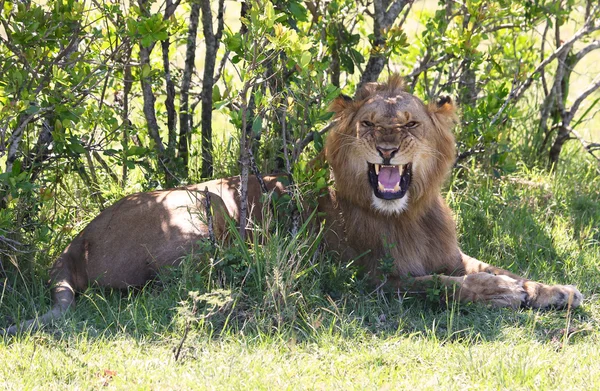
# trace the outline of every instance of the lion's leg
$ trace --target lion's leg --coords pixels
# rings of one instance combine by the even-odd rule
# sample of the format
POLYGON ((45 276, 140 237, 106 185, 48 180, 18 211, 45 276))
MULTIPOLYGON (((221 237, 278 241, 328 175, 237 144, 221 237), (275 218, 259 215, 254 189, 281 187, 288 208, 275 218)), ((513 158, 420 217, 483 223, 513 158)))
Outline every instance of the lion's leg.
POLYGON ((506 270, 495 267, 462 253, 462 266, 467 277, 483 274, 487 274, 498 278, 488 281, 482 277, 472 278, 473 282, 478 281, 475 285, 473 283, 469 284, 469 291, 483 291, 494 288, 487 286, 477 287, 477 285, 498 285, 500 292, 508 283, 508 279, 512 280, 511 285, 520 286, 526 295, 523 299, 521 305, 534 308, 545 308, 552 307, 557 308, 576 307, 580 305, 583 297, 576 287, 569 285, 554 285, 552 286, 529 280, 506 270))
POLYGON ((510 277, 481 272, 462 276, 432 275, 410 278, 401 278, 391 279, 392 286, 401 291, 416 294, 427 294, 432 291, 437 291, 443 287, 441 300, 446 297, 463 302, 478 302, 490 304, 494 306, 519 308, 525 304, 527 299, 527 294, 522 284, 523 280, 517 280, 510 277))

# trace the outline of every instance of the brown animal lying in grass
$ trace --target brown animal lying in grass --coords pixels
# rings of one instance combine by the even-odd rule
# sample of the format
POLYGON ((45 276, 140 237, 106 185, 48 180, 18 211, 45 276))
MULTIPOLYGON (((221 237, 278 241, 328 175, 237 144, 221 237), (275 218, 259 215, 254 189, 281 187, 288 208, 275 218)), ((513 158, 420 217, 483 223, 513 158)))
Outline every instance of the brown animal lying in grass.
MULTIPOLYGON (((327 139, 326 158, 333 172, 335 187, 320 201, 319 210, 325 214, 328 226, 325 236, 327 248, 339 252, 344 260, 355 258, 377 284, 382 278, 378 270, 380 259, 392 257, 394 264, 386 283, 393 289, 418 290, 432 281, 453 287, 454 297, 460 300, 514 307, 525 306, 536 308, 579 306, 582 300, 580 292, 573 286, 548 286, 481 262, 462 253, 458 246, 452 215, 440 194, 440 189, 455 159, 455 143, 451 130, 455 117, 453 104, 447 99, 426 106, 416 97, 404 91, 402 79, 393 75, 386 84, 371 83, 363 87, 354 98, 340 97, 331 105, 337 120, 327 139)), ((95 218, 71 243, 57 260, 51 270, 53 309, 41 317, 6 330, 11 334, 22 328, 35 328, 63 314, 74 302, 74 292, 85 289, 92 282, 104 287, 119 288, 142 285, 163 266, 177 264, 197 240, 208 237, 208 228, 204 222, 204 190, 207 186, 215 215, 215 234, 220 237, 225 231, 225 213, 237 220, 239 211, 238 178, 227 178, 178 189, 135 194, 122 199, 95 218)), ((253 220, 260 220, 260 188, 256 178, 250 178, 248 203, 255 204, 253 220)), ((275 177, 265 177, 268 189, 284 190, 275 177)))

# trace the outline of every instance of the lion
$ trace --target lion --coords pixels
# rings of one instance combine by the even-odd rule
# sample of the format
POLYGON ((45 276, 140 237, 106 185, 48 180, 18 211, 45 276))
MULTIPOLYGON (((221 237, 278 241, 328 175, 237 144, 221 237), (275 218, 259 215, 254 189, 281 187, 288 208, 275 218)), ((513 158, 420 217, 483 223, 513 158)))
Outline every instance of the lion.
MULTIPOLYGON (((455 106, 449 97, 427 105, 417 97, 405 91, 403 79, 393 74, 386 83, 369 83, 360 88, 353 99, 343 95, 333 101, 334 122, 326 141, 324 155, 332 173, 333 184, 319 201, 319 213, 326 221, 324 240, 327 250, 337 253, 342 260, 355 260, 374 284, 405 292, 419 292, 433 283, 448 287, 454 299, 464 302, 479 302, 501 307, 574 308, 581 304, 583 297, 576 287, 569 285, 546 285, 490 265, 462 253, 458 244, 453 217, 441 194, 441 189, 455 161, 455 141, 452 131, 456 118, 455 106), (392 268, 384 273, 381 267, 382 259, 393 259, 392 268)), ((102 212, 81 231, 56 260, 50 271, 53 308, 42 316, 6 330, 10 335, 24 329, 35 329, 64 314, 75 302, 75 293, 92 284, 117 289, 143 285, 167 265, 177 265, 196 243, 212 234, 222 239, 227 232, 226 218, 239 222, 240 202, 238 191, 240 180, 234 177, 211 181, 183 188, 134 194, 124 198, 102 212), (213 233, 209 232, 204 204, 207 196, 214 212, 213 233)), ((261 187, 256 176, 249 179, 248 200, 255 221, 261 221, 261 187)), ((270 191, 285 192, 285 186, 274 176, 265 176, 264 181, 270 191)))

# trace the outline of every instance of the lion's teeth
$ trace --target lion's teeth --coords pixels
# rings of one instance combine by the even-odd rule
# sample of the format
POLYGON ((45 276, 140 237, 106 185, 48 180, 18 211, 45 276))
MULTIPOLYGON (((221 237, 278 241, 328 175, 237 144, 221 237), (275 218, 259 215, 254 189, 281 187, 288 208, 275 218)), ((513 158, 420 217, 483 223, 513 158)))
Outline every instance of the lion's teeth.
POLYGON ((380 169, 380 165, 378 164, 374 164, 375 168, 376 175, 379 175, 380 169))
POLYGON ((378 188, 380 192, 384 192, 385 190, 384 186, 379 182, 378 183, 378 188))
POLYGON ((399 175, 402 176, 403 174, 405 165, 398 165, 397 168, 398 166, 399 175))
POLYGON ((395 192, 399 192, 400 191, 400 187, 398 182, 395 186, 393 191, 395 192))

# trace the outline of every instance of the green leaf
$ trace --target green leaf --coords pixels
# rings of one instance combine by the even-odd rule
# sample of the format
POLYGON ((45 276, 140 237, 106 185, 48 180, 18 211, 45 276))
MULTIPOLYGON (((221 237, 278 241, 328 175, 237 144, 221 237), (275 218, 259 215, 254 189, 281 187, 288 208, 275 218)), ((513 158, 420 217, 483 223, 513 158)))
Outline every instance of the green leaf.
POLYGON ((310 52, 308 51, 304 51, 306 52, 303 52, 300 60, 300 64, 301 68, 306 69, 310 63, 312 58, 312 56, 310 52))
POLYGON ((74 140, 72 139, 70 144, 69 145, 69 149, 74 152, 78 154, 85 154, 86 152, 86 150, 83 146, 78 140, 74 140))
POLYGON ((354 48, 350 48, 350 52, 351 52, 355 63, 357 64, 361 64, 365 62, 365 60, 362 54, 355 49, 354 48))
POLYGON ((266 1, 263 6, 262 15, 263 13, 263 19, 261 20, 268 28, 272 27, 275 21, 275 10, 272 3, 270 1, 266 1))
POLYGON ((326 178, 320 177, 316 182, 316 189, 319 190, 323 189, 323 188, 327 187, 327 181, 324 179, 326 178))
POLYGON ((141 42, 144 47, 150 47, 153 42, 152 36, 151 35, 147 35, 142 38, 141 42))
POLYGON ((262 117, 258 116, 254 119, 252 126, 252 130, 255 135, 259 135, 262 129, 262 124, 263 120, 262 117))
POLYGON ((340 53, 340 57, 342 68, 348 71, 348 73, 353 74, 354 72, 354 64, 351 58, 351 57, 346 54, 342 53, 340 53))
POLYGON ((291 2, 287 5, 289 10, 297 21, 301 21, 304 22, 308 21, 306 8, 300 4, 296 2, 291 2))
POLYGON ((321 135, 318 131, 315 131, 313 136, 315 149, 319 152, 322 151, 323 147, 323 139, 321 135))
POLYGON ((225 40, 225 44, 228 49, 232 51, 237 53, 237 52, 241 47, 243 43, 241 35, 239 33, 235 33, 237 34, 229 35, 225 40))
POLYGON ((16 160, 13 162, 12 171, 13 176, 15 176, 21 173, 22 165, 22 164, 20 160, 16 160))
POLYGON ((219 87, 217 86, 219 85, 214 85, 212 92, 212 102, 217 102, 222 100, 219 87))
POLYGON ((149 64, 144 64, 142 68, 141 75, 142 73, 142 78, 146 78, 150 76, 151 70, 151 66, 150 68, 149 64))
POLYGON ((143 156, 147 154, 148 153, 148 149, 144 147, 140 146, 132 146, 127 149, 126 154, 128 156, 143 156))
POLYGON ((39 107, 34 105, 30 105, 25 111, 26 114, 34 114, 39 112, 40 110, 40 108, 39 107))

